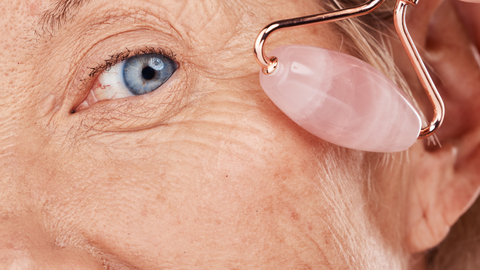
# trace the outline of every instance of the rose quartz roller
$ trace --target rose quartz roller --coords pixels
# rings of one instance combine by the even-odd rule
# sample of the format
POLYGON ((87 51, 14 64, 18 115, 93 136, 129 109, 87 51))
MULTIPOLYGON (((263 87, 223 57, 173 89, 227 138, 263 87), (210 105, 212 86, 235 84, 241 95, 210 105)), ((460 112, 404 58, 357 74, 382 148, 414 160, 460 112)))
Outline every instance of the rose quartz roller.
POLYGON ((441 125, 444 115, 444 105, 409 35, 405 25, 406 5, 417 3, 404 0, 398 0, 394 15, 396 29, 401 41, 434 108, 434 117, 424 129, 420 117, 404 93, 388 78, 366 62, 346 54, 316 47, 293 45, 276 48, 269 54, 273 57, 267 57, 264 51, 264 44, 268 36, 276 30, 316 23, 323 23, 363 15, 372 11, 381 4, 384 0, 372 0, 364 5, 332 12, 287 20, 272 23, 262 30, 255 41, 254 52, 258 62, 262 67, 260 74, 260 82, 263 89, 276 106, 298 125, 321 139, 340 146, 359 150, 375 152, 396 152, 405 150, 412 146, 418 138, 427 138, 441 125))
POLYGON ((384 152, 395 152, 407 149, 417 140, 421 127, 421 119, 414 108, 394 83, 370 65, 352 56, 337 52, 315 47, 296 45, 278 47, 271 52, 279 59, 276 70, 271 74, 266 75, 260 72, 260 81, 263 89, 276 106, 295 122, 306 130, 324 140, 344 147, 367 151, 384 152))

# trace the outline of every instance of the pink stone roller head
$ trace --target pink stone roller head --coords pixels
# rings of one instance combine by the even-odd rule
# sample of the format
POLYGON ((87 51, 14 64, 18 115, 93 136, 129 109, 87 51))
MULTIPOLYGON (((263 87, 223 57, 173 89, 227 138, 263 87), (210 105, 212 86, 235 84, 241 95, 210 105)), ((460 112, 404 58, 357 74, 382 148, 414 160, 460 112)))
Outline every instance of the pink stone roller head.
POLYGON ((352 56, 337 52, 315 47, 296 45, 278 47, 271 52, 279 59, 274 73, 267 75, 260 71, 260 80, 262 87, 271 100, 290 118, 300 126, 311 133, 324 140, 334 144, 349 148, 367 151, 382 152, 395 152, 407 149, 417 140, 421 127, 421 119, 416 111, 398 87, 381 73, 370 65, 352 56))
POLYGON ((406 150, 419 138, 425 138, 433 134, 442 123, 444 116, 444 107, 443 102, 405 26, 406 5, 415 5, 419 0, 398 0, 394 12, 394 20, 397 33, 428 96, 434 109, 433 119, 422 129, 419 115, 403 92, 389 79, 370 65, 354 57, 341 53, 320 48, 298 45, 285 46, 274 49, 271 53, 272 57, 267 57, 264 51, 264 45, 268 36, 275 31, 304 25, 325 23, 367 14, 379 7, 385 0, 370 0, 366 4, 346 9, 298 18, 274 22, 264 28, 257 37, 254 48, 254 53, 258 62, 262 67, 260 74, 260 82, 267 95, 285 114, 301 127, 325 141, 345 147, 359 150, 375 152, 396 152, 406 150))

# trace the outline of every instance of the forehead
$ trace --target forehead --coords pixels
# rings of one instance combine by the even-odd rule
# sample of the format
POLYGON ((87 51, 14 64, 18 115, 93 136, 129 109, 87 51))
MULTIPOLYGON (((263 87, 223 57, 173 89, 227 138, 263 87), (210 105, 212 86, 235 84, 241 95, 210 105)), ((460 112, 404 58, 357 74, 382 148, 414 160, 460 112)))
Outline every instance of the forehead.
POLYGON ((310 15, 311 10, 318 9, 319 1, 305 0, 299 1, 283 0, 272 3, 261 0, 247 0, 243 1, 225 0, 207 0, 203 1, 189 0, 142 0, 132 1, 120 0, 116 1, 108 0, 31 0, 29 1, 11 1, 2 3, 0 9, 4 15, 0 20, 0 24, 11 26, 1 29, 0 31, 13 33, 17 35, 23 31, 27 34, 52 34, 69 24, 77 24, 86 20, 92 20, 100 17, 114 17, 124 15, 148 16, 153 15, 161 19, 166 20, 173 26, 182 26, 184 31, 194 31, 198 33, 213 28, 222 30, 220 34, 232 33, 244 27, 254 27, 256 32, 266 24, 274 20, 284 19, 294 16, 310 15))
POLYGON ((174 19, 177 23, 196 28, 203 28, 207 22, 214 23, 220 17, 223 24, 243 18, 243 13, 247 11, 251 13, 261 12, 266 8, 261 6, 259 1, 229 1, 209 0, 203 1, 181 0, 161 0, 157 1, 147 0, 130 1, 94 0, 31 0, 29 1, 11 1, 2 3, 0 9, 4 15, 0 20, 4 25, 8 24, 11 26, 0 30, 3 32, 18 32, 23 29, 35 29, 35 31, 39 31, 43 30, 50 33, 66 24, 77 22, 78 19, 93 19, 99 15, 108 16, 123 14, 134 13, 139 14, 151 12, 164 19, 169 20, 174 19))

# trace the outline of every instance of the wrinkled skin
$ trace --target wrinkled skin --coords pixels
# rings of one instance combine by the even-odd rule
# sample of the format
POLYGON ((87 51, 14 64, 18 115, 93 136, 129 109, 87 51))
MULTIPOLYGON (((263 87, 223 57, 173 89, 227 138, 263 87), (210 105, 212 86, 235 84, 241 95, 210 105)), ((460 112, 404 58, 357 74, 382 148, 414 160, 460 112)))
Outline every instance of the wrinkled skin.
MULTIPOLYGON (((6 9, 10 26, 15 21, 18 26, 7 30, 8 39, 2 42, 2 57, 19 62, 5 70, 2 79, 12 93, 4 101, 12 111, 7 124, 16 126, 11 165, 16 167, 15 184, 5 179, 8 192, 2 192, 3 215, 8 220, 6 241, 15 247, 7 252, 14 265, 54 265, 59 268, 79 262, 86 269, 103 267, 103 260, 113 268, 122 266, 143 269, 184 269, 199 267, 211 269, 306 268, 310 266, 328 266, 337 255, 329 251, 330 239, 324 230, 325 202, 316 193, 318 189, 317 153, 325 144, 300 130, 273 106, 258 86, 258 67, 251 52, 256 32, 273 19, 303 15, 321 8, 313 2, 301 5, 285 1, 263 9, 261 3, 149 1, 92 1, 51 36, 32 26, 49 3, 33 1, 6 9), (169 85, 147 95, 98 103, 87 109, 71 114, 72 109, 84 100, 89 90, 79 80, 89 80, 89 68, 115 53, 144 46, 157 46, 172 50, 180 66, 169 85)), ((341 39, 331 27, 300 29, 301 40, 280 35, 276 42, 314 44, 333 49, 340 47, 341 39)))
MULTIPOLYGON (((261 89, 258 80, 259 67, 252 55, 253 42, 258 31, 271 21, 322 12, 321 6, 313 1, 247 1, 93 0, 68 14, 63 25, 38 24, 44 12, 53 6, 53 1, 9 1, 1 4, 0 79, 2 89, 0 131, 1 168, 0 193, 0 269, 351 269, 352 265, 400 266, 395 261, 404 258, 406 228, 397 194, 403 164, 396 164, 387 178, 379 171, 377 204, 383 207, 374 207, 366 194, 366 171, 372 155, 345 151, 320 140, 302 130, 282 114, 269 100, 261 89), (175 54, 179 68, 166 85, 147 95, 99 102, 88 108, 71 113, 87 96, 95 80, 89 68, 100 65, 113 54, 147 47, 162 48, 175 54), (332 159, 343 160, 347 155, 351 157, 344 162, 332 163, 332 159), (371 243, 367 248, 355 249, 362 244, 371 243)), ((270 40, 268 49, 284 44, 303 44, 350 52, 333 24, 299 29, 277 34, 270 40)), ((415 158, 426 153, 421 142, 412 151, 415 158)))

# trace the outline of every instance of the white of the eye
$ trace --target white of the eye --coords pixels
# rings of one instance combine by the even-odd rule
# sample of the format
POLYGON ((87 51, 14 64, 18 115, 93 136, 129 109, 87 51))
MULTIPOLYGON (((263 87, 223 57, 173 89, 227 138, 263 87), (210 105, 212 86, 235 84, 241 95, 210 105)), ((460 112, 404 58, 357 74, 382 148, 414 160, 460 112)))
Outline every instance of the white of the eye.
POLYGON ((149 66, 153 69, 159 71, 163 69, 164 68, 164 64, 162 60, 158 58, 151 58, 149 61, 149 66))
POLYGON ((103 100, 107 100, 128 97, 133 95, 128 89, 125 85, 123 77, 123 72, 125 61, 116 64, 103 72, 98 78, 98 85, 95 85, 93 90, 92 90, 95 96, 98 101, 103 100))

